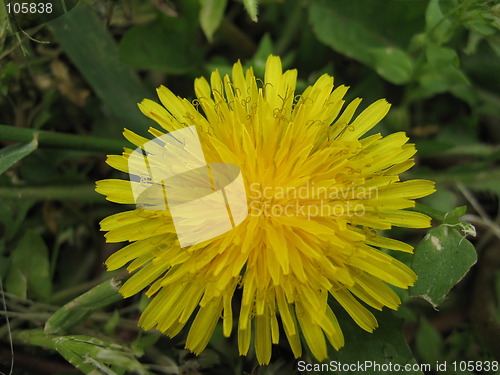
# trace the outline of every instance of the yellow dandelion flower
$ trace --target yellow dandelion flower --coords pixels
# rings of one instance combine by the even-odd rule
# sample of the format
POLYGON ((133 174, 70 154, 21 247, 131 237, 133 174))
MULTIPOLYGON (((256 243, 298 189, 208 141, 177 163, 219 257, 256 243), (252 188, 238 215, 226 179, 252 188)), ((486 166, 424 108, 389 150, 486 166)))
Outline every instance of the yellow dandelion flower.
MULTIPOLYGON (((257 79, 250 67, 245 73, 240 62, 233 65, 232 78, 213 72, 209 82, 202 77, 195 81, 196 100, 192 102, 178 97, 162 85, 157 91, 162 105, 147 99, 139 104, 140 110, 160 125, 162 130, 151 128, 153 142, 126 129, 123 135, 139 149, 125 149, 123 155, 108 155, 107 164, 131 175, 130 180, 109 179, 97 182, 97 191, 113 202, 138 205, 136 209, 110 216, 100 223, 108 242, 130 241, 127 246, 110 256, 105 265, 111 271, 128 264, 128 272, 135 272, 120 289, 123 296, 129 297, 146 288, 151 300, 138 322, 144 330, 155 328, 171 337, 182 331, 191 316, 195 315, 187 336, 186 348, 197 354, 206 347, 218 322, 222 318, 223 333, 228 338, 236 325, 240 355, 247 355, 253 336, 257 360, 262 364, 269 363, 273 345, 279 342, 279 320, 296 358, 302 355, 300 331, 312 353, 320 361, 327 357, 327 339, 336 350, 344 345, 342 330, 328 302, 332 295, 362 329, 372 333, 378 323, 367 307, 397 309, 400 303, 398 296, 387 284, 402 288, 412 286, 417 277, 411 269, 378 248, 409 252, 414 249, 408 244, 382 236, 379 232, 393 227, 421 228, 430 227, 430 218, 418 212, 403 210, 414 206, 414 199, 434 193, 434 183, 426 180, 400 181, 398 175, 414 165, 415 148, 403 131, 383 137, 379 133, 361 138, 387 114, 390 105, 381 98, 352 119, 361 99, 355 99, 343 109, 347 86, 334 87, 333 78, 326 73, 300 95, 295 95, 297 70, 282 71, 280 58, 271 55, 267 61, 264 80, 257 79), (216 224, 228 219, 216 209, 215 200, 194 206, 189 203, 203 196, 198 177, 184 174, 173 183, 164 183, 175 171, 169 161, 184 153, 193 156, 193 169, 221 163, 237 166, 236 171, 223 185, 240 183, 239 194, 244 194, 245 208, 237 221, 229 197, 230 190, 210 182, 211 192, 223 194, 231 225, 222 230, 216 224), (137 190, 145 181, 132 178, 141 165, 161 172, 145 182, 157 192, 146 195, 157 203, 139 204, 137 190), (175 219, 180 203, 187 203, 191 228, 197 239, 187 243, 179 232, 181 222, 175 219), (173 206, 171 189, 173 184, 190 191, 173 206), (180 143, 177 148, 164 139, 167 134, 180 143), (175 136, 180 130, 189 140, 189 145, 175 136), (232 312, 233 300, 238 301, 239 313, 232 312), (168 203, 164 205, 158 197, 164 197, 168 203)), ((179 173, 189 169, 186 162, 179 173)))

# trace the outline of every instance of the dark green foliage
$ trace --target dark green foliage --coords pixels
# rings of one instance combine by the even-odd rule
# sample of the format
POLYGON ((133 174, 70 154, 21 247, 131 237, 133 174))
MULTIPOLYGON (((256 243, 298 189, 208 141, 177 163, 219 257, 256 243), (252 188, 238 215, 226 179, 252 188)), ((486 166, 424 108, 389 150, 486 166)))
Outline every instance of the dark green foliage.
MULTIPOLYGON (((500 4, 490 0, 284 0, 82 1, 63 16, 39 26, 23 30, 21 25, 11 25, 4 3, 0 0, 0 157, 0 272, 15 349, 20 355, 13 374, 72 373, 75 367, 88 374, 245 374, 276 375, 297 373, 297 364, 282 333, 269 366, 259 368, 252 349, 247 357, 238 356, 235 335, 226 340, 219 326, 207 349, 198 358, 183 350, 186 332, 171 340, 155 332, 142 332, 135 323, 149 299, 138 296, 122 301, 109 279, 125 277, 126 272, 106 273, 103 261, 122 245, 105 244, 97 222, 124 208, 110 204, 93 191, 96 179, 124 177, 104 164, 106 154, 118 153, 128 143, 120 136, 125 126, 145 136, 152 122, 142 115, 135 104, 144 98, 156 98, 154 89, 163 83, 181 97, 194 98, 193 79, 217 69, 225 75, 238 58, 262 77, 268 54, 280 54, 285 68, 299 69, 298 94, 324 72, 335 76, 335 83, 351 86, 346 98, 363 97, 362 108, 383 96, 393 105, 389 114, 373 131, 385 134, 405 130, 418 148, 417 166, 401 177, 436 180, 438 192, 422 200, 415 209, 433 217, 433 230, 395 229, 383 234, 413 244, 417 250, 414 256, 390 253, 413 268, 420 278, 410 291, 396 290, 404 304, 397 312, 376 312, 380 327, 371 335, 359 329, 339 306, 333 305, 347 342, 340 352, 330 351, 331 359, 343 363, 372 360, 378 363, 427 364, 436 372, 436 363, 448 362, 448 374, 469 374, 473 371, 452 371, 452 361, 490 361, 500 359, 500 257, 499 253, 500 131, 500 4), (34 370, 29 359, 37 360, 42 369, 34 370)), ((9 335, 0 298, 0 372, 9 373, 9 335)), ((315 362, 306 351, 301 359, 311 363, 315 362)), ((405 373, 422 374, 418 369, 405 373)))

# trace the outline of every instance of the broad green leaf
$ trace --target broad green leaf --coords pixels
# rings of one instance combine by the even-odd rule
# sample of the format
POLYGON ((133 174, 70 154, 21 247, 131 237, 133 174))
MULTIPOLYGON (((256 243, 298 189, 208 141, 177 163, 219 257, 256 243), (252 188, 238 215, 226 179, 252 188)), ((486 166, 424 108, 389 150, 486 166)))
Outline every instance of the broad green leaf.
POLYGON ((460 206, 455 208, 447 215, 450 216, 454 218, 459 218, 467 213, 467 206, 460 206))
POLYGON ((462 85, 462 86, 471 85, 464 72, 459 67, 459 59, 456 51, 450 48, 437 46, 431 43, 426 47, 426 56, 427 64, 419 71, 418 78, 422 90, 420 94, 424 97, 431 96, 435 94, 450 91, 455 87, 462 85))
MULTIPOLYGON (((422 372, 414 370, 411 366, 417 364, 413 358, 402 331, 403 324, 403 320, 396 318, 392 312, 385 309, 381 312, 373 312, 380 326, 371 333, 365 332, 355 323, 351 319, 339 305, 334 311, 337 316, 345 338, 345 346, 338 351, 330 351, 330 359, 342 363, 355 364, 359 362, 363 364, 368 363, 388 366, 389 363, 408 366, 408 371, 404 371, 405 374, 422 375, 422 372)), ((389 373, 387 368, 365 368, 364 370, 356 369, 352 371, 339 371, 338 374, 358 374, 385 375, 389 373)))
POLYGON ((201 7, 199 16, 200 22, 201 27, 207 38, 210 42, 213 40, 213 36, 215 32, 218 28, 223 18, 225 9, 227 4, 227 0, 201 0, 201 7))
POLYGON ((473 245, 459 233, 457 229, 461 229, 458 224, 453 226, 445 223, 437 228, 431 229, 425 237, 416 248, 412 264, 412 268, 418 274, 418 279, 415 284, 410 290, 410 296, 420 297, 428 301, 435 308, 443 302, 451 288, 459 282, 477 261, 477 255, 473 245))
POLYGON ((416 31, 421 29, 421 13, 423 9, 422 4, 418 2, 389 1, 385 3, 383 12, 381 12, 379 3, 369 0, 360 0, 355 2, 346 0, 340 0, 332 1, 320 0, 313 3, 310 8, 309 19, 318 39, 338 52, 355 59, 373 68, 384 78, 392 83, 401 84, 409 81, 413 69, 410 57, 404 50, 416 31))
POLYGON ((386 79, 390 82, 396 84, 402 84, 409 81, 413 72, 413 64, 408 54, 399 48, 394 48, 389 47, 385 48, 379 48, 371 50, 374 60, 374 65, 378 74, 386 79))
POLYGON ((32 230, 27 230, 19 242, 12 255, 12 267, 7 278, 6 286, 8 291, 16 290, 13 294, 17 294, 24 286, 25 282, 28 294, 38 299, 47 300, 51 293, 52 286, 50 276, 49 267, 48 250, 41 236, 32 230), (14 284, 15 280, 21 284, 21 286, 14 284))
POLYGON ((104 282, 66 304, 53 314, 45 324, 45 332, 49 334, 59 334, 64 332, 89 316, 95 311, 123 299, 123 297, 118 291, 120 283, 113 279, 104 282))
POLYGON ((154 23, 133 27, 126 32, 120 43, 119 50, 121 59, 132 67, 174 74, 184 74, 202 63, 203 50, 202 46, 195 43, 198 28, 199 0, 188 0, 180 3, 179 17, 175 18, 164 16, 159 17, 154 23))
POLYGON ((4 173, 8 169, 25 157, 34 151, 38 146, 38 140, 35 135, 31 142, 24 144, 16 144, 10 145, 5 147, 0 150, 0 174, 4 173))
POLYGON ((252 21, 257 22, 258 20, 258 1, 256 0, 243 0, 243 3, 247 12, 252 20, 252 21))
POLYGON ((440 47, 433 44, 428 44, 427 46, 426 53, 427 61, 432 65, 436 67, 450 65, 458 67, 459 63, 459 59, 456 51, 450 48, 444 47, 440 47))
MULTIPOLYGON (((137 103, 151 94, 147 92, 136 74, 127 66, 123 63, 119 56, 117 46, 111 35, 91 8, 85 2, 81 2, 68 13, 48 23, 51 27, 59 44, 78 69, 97 95, 109 108, 114 115, 123 122, 124 126, 138 132, 146 131, 152 122, 140 113, 137 107, 137 103)), ((132 52, 140 56, 142 51, 138 49, 132 52)))
POLYGON ((422 90, 417 96, 421 97, 429 97, 436 94, 450 91, 455 87, 462 85, 470 85, 469 81, 462 71, 456 67, 450 65, 448 66, 441 66, 437 67, 430 65, 425 65, 419 76, 419 80, 422 90))

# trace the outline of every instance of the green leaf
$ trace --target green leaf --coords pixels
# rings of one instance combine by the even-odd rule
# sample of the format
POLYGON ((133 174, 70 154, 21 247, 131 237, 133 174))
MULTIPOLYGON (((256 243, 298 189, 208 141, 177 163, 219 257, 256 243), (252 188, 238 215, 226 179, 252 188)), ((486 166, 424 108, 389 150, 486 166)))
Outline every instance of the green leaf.
POLYGON ((13 332, 13 339, 26 345, 33 345, 48 349, 57 350, 66 360, 86 374, 96 375, 100 374, 113 375, 124 374, 153 375, 138 360, 135 354, 130 348, 115 342, 103 340, 84 335, 55 336, 46 334, 43 330, 35 329, 29 330, 17 330, 13 332))
MULTIPOLYGON (((454 29, 453 24, 450 20, 446 18, 441 8, 442 2, 438 0, 431 0, 428 4, 425 14, 426 24, 426 30, 430 36, 433 41, 438 44, 441 44, 445 42, 450 39, 453 34, 454 29)), ((456 4, 456 0, 447 0, 449 3, 456 4)))
POLYGON ((416 347, 419 357, 422 361, 424 363, 434 364, 438 361, 443 359, 444 348, 444 344, 443 339, 433 326, 423 317, 422 317, 420 321, 420 325, 418 330, 416 334, 415 341, 416 347))
POLYGON ((454 227, 460 228, 458 224, 453 227, 448 224, 444 224, 437 228, 431 229, 415 250, 412 265, 413 270, 417 273, 418 279, 415 284, 410 290, 410 296, 420 297, 428 301, 435 308, 441 304, 452 287, 457 284, 477 261, 477 255, 473 245, 460 234, 454 227))
MULTIPOLYGON (((416 364, 402 331, 403 324, 403 320, 396 318, 392 312, 387 310, 374 313, 379 325, 372 333, 365 332, 355 323, 351 319, 339 305, 338 309, 334 309, 345 337, 345 346, 337 352, 330 351, 330 359, 341 363, 355 364, 359 362, 363 364, 367 363, 376 364, 380 366, 387 366, 390 362, 393 366, 396 364, 403 366, 407 365, 410 366, 416 364)), ((385 375, 389 373, 387 368, 365 368, 351 371, 339 371, 338 374, 360 374, 385 375)), ((422 375, 422 372, 409 368, 408 371, 404 371, 405 374, 422 375)))
POLYGON ((116 375, 122 372, 123 368, 128 373, 132 373, 142 375, 151 374, 145 368, 137 359, 132 351, 128 348, 113 342, 102 340, 88 336, 80 335, 54 337, 55 348, 66 360, 86 374, 99 374, 116 375), (116 372, 108 366, 110 365, 116 366, 116 372))
POLYGON ((252 21, 257 22, 258 20, 258 15, 257 17, 258 11, 258 1, 256 0, 243 0, 243 3, 247 12, 252 20, 252 21))
POLYGON ((470 85, 470 82, 461 70, 453 66, 445 66, 435 67, 427 64, 422 70, 419 78, 419 82, 423 90, 419 93, 420 97, 429 97, 436 94, 449 91, 459 85, 470 85))
POLYGON ((386 47, 388 48, 379 48, 371 50, 374 60, 374 65, 378 74, 383 77, 388 81, 395 84, 403 84, 409 81, 413 72, 413 64, 408 54, 402 50, 398 48, 386 47))
POLYGON ((27 298, 28 282, 26 277, 22 271, 18 266, 11 266, 7 274, 6 283, 6 288, 7 292, 17 296, 25 299, 27 298))
POLYGON ((7 278, 6 287, 8 291, 22 297, 26 297, 26 288, 28 294, 42 300, 47 300, 51 293, 52 286, 50 277, 49 266, 48 250, 43 240, 39 234, 31 230, 27 230, 19 242, 12 255, 12 267, 7 278))
POLYGON ((428 44, 427 46, 426 53, 427 61, 432 65, 436 67, 443 66, 451 65, 457 67, 458 67, 459 63, 459 59, 457 53, 453 49, 445 47, 440 47, 433 44, 428 44))
POLYGON ((35 134, 31 142, 24 144, 16 144, 10 145, 5 147, 0 150, 0 174, 4 173, 8 169, 25 157, 34 151, 38 146, 38 140, 35 134))
POLYGON ((207 38, 212 43, 214 33, 218 28, 223 18, 225 9, 227 4, 227 0, 201 0, 201 7, 199 16, 199 20, 201 27, 207 38))
MULTIPOLYGON (((139 80, 138 76, 127 66, 122 61, 118 53, 117 45, 110 34, 101 21, 90 7, 81 1, 77 6, 68 13, 54 20, 49 23, 59 44, 81 73, 100 99, 106 104, 114 115, 123 122, 124 126, 138 132, 146 131, 152 122, 140 113, 137 107, 137 103, 150 95, 139 80)), ((132 52, 138 55, 143 54, 139 48, 132 52)))
POLYGON ((389 1, 383 13, 380 13, 379 3, 369 0, 360 0, 355 2, 344 0, 328 1, 320 0, 313 3, 310 8, 309 18, 318 39, 322 42, 338 52, 355 59, 373 68, 384 78, 393 83, 400 84, 408 82, 412 74, 413 68, 410 56, 403 50, 408 44, 415 32, 421 28, 419 16, 423 10, 422 4, 415 2, 389 1))
POLYGON ((66 304, 53 314, 46 323, 44 329, 47 334, 59 334, 64 332, 89 316, 95 311, 123 299, 123 297, 118 291, 120 283, 113 278, 104 282, 66 304))
POLYGON ((449 91, 453 88, 461 85, 463 86, 470 85, 469 80, 459 67, 459 59, 456 51, 450 48, 442 47, 432 44, 428 44, 426 50, 426 58, 428 63, 419 71, 418 78, 422 91, 420 94, 424 97, 431 96, 435 94, 449 91))
POLYGON ((198 0, 190 0, 182 3, 179 17, 173 18, 164 16, 160 17, 152 24, 133 27, 125 33, 120 43, 119 48, 121 59, 132 67, 174 74, 184 74, 202 63, 203 48, 192 41, 196 40, 198 25, 199 4, 198 0))
POLYGON ((460 206, 455 208, 447 215, 453 218, 457 218, 457 219, 464 215, 467 211, 467 206, 460 206))

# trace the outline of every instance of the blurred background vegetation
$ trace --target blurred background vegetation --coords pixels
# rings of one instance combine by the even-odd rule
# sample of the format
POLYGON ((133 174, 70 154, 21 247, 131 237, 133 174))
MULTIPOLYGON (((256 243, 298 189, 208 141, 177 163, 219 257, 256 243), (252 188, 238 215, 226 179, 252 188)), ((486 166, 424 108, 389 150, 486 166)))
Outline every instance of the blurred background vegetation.
MULTIPOLYGON (((9 15, 0 0, 0 238, 0 273, 7 311, 0 311, 0 371, 8 374, 11 364, 10 331, 13 339, 15 360, 14 374, 66 374, 78 372, 97 374, 297 374, 297 365, 285 340, 274 348, 271 365, 259 368, 253 354, 239 358, 234 335, 226 340, 219 328, 202 356, 196 357, 182 349, 186 331, 172 340, 154 332, 141 332, 135 324, 148 299, 138 296, 122 301, 115 288, 124 272, 106 273, 102 262, 122 245, 106 244, 97 224, 103 218, 124 209, 94 192, 94 180, 122 176, 104 163, 106 154, 119 153, 127 144, 121 134, 124 126, 144 135, 151 122, 139 113, 136 103, 144 98, 155 99, 155 89, 162 83, 181 96, 194 99, 193 80, 217 68, 225 75, 238 58, 261 76, 269 53, 281 55, 285 68, 298 68, 298 94, 324 72, 334 75, 336 83, 351 86, 347 99, 362 97, 364 106, 384 96, 393 105, 388 117, 373 130, 385 134, 404 130, 418 147, 417 164, 404 178, 428 178, 437 182, 437 191, 416 208, 433 216, 434 234, 448 250, 436 257, 425 230, 396 229, 386 234, 417 246, 415 257, 401 256, 419 273, 419 284, 412 291, 398 291, 404 303, 398 312, 377 313, 381 327, 372 335, 362 332, 334 305, 346 335, 346 347, 330 357, 344 362, 371 359, 381 362, 423 363, 500 360, 500 225, 498 213, 500 175, 500 3, 489 0, 260 0, 177 0, 68 1, 68 13, 45 23, 33 18, 9 15), (409 296, 426 296, 427 301, 409 296)), ((448 365, 449 374, 495 373, 461 365, 455 371, 448 365)), ((306 351, 302 359, 314 361, 306 351)))

